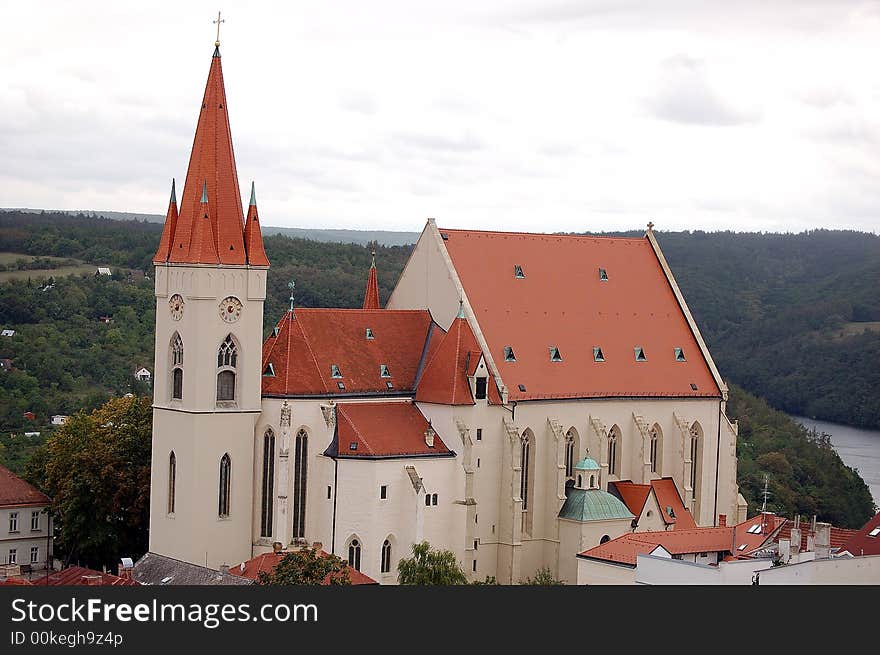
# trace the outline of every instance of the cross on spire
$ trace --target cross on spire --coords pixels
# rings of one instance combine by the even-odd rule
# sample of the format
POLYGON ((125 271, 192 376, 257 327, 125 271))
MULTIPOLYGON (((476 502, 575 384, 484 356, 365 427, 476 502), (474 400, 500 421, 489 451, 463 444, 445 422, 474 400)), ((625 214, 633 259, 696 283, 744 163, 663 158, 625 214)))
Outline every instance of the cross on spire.
POLYGON ((225 22, 225 19, 221 19, 221 13, 222 12, 218 11, 217 19, 212 22, 217 25, 217 34, 216 36, 215 47, 219 47, 220 43, 220 24, 225 22))
POLYGON ((287 285, 290 290, 290 311, 293 312, 294 306, 294 297, 295 281, 291 280, 287 285))

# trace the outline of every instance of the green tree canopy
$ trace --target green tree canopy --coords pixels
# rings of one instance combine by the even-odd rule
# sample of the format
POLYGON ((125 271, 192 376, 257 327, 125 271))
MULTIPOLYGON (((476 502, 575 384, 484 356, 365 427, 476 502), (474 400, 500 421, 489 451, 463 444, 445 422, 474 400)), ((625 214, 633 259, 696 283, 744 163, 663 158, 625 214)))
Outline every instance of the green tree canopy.
POLYGON ((400 585, 458 585, 467 584, 467 579, 454 553, 449 550, 434 550, 427 541, 412 545, 413 558, 401 558, 398 564, 398 580, 400 585))
POLYGON ((271 573, 260 571, 258 577, 258 583, 262 585, 351 585, 347 562, 332 554, 322 554, 314 548, 308 547, 303 549, 287 552, 271 573))
POLYGON ((121 556, 137 558, 147 550, 149 506, 152 411, 150 397, 114 398, 90 414, 79 412, 55 432, 45 445, 38 449, 27 468, 26 477, 52 498, 51 510, 56 530, 56 553, 65 557, 67 563, 78 562, 96 568, 115 566, 121 556))

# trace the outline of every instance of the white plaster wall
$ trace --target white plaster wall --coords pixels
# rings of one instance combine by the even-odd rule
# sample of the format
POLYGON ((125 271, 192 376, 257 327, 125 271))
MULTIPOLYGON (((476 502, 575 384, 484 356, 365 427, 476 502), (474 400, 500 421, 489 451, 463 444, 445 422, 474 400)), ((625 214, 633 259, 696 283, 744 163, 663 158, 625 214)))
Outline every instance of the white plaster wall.
POLYGON ((791 565, 769 568, 759 573, 759 585, 876 585, 880 584, 880 555, 849 558, 814 560, 791 565))
POLYGON ((39 519, 39 529, 35 531, 31 529, 31 512, 36 511, 40 512, 44 506, 20 506, 18 507, 6 507, 0 508, 0 564, 6 564, 9 560, 10 549, 16 549, 16 563, 20 565, 31 565, 32 570, 45 569, 46 561, 47 535, 47 526, 48 518, 46 514, 41 513, 39 519), (10 515, 13 511, 18 513, 18 531, 9 532, 10 522, 10 515), (36 563, 31 564, 30 555, 32 547, 38 547, 38 559, 36 563))
POLYGON ((626 585, 635 584, 635 577, 636 571, 634 567, 608 564, 594 560, 589 560, 582 558, 577 558, 577 585, 626 585))
POLYGON ((577 584, 577 554, 599 545, 603 536, 607 535, 611 540, 631 531, 631 520, 627 519, 608 521, 601 521, 581 522, 564 519, 559 519, 559 526, 560 539, 558 573, 557 578, 568 584, 577 584))

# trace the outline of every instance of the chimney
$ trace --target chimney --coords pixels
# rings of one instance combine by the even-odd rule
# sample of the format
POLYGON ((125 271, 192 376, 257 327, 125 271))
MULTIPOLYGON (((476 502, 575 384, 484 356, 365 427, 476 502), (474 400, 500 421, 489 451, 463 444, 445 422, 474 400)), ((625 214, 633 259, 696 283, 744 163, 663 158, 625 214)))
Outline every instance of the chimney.
POLYGON ((778 545, 778 551, 779 559, 784 563, 788 563, 791 558, 791 539, 780 539, 778 545))
POLYGON ((314 542, 313 541, 312 548, 316 551, 321 551, 323 546, 322 542, 318 541, 314 542))
POLYGON ((132 558, 122 557, 118 569, 119 578, 120 577, 127 579, 133 579, 133 562, 132 558))
POLYGON ((830 557, 830 541, 831 523, 820 522, 816 524, 815 540, 814 542, 816 557, 818 559, 826 559, 830 557))
POLYGON ((277 554, 281 552, 283 549, 283 544, 279 541, 275 541, 272 545, 273 549, 273 553, 277 554))
POLYGON ((726 514, 719 514, 718 517, 718 526, 721 527, 726 527, 727 523, 726 522, 727 519, 726 514))
POLYGON ((794 525, 791 530, 790 541, 791 545, 790 547, 792 556, 796 556, 800 553, 801 549, 802 540, 800 526, 800 516, 795 517, 794 525))
POLYGON ((774 519, 775 515, 773 512, 768 512, 764 511, 761 515, 761 533, 765 535, 771 533, 774 527, 775 527, 775 523, 774 519))
POLYGON ((428 428, 425 432, 425 439, 426 445, 430 448, 434 448, 434 442, 435 432, 431 424, 430 419, 428 428))

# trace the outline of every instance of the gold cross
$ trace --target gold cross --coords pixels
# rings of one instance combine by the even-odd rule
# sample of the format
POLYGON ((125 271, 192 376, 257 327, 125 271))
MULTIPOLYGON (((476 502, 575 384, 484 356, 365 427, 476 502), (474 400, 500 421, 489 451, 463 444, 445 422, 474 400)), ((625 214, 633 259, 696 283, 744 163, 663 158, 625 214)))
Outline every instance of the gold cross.
POLYGON ((217 34, 215 44, 218 48, 220 44, 219 36, 220 30, 220 24, 225 22, 225 19, 221 19, 221 13, 219 10, 217 19, 212 22, 217 25, 217 34))

